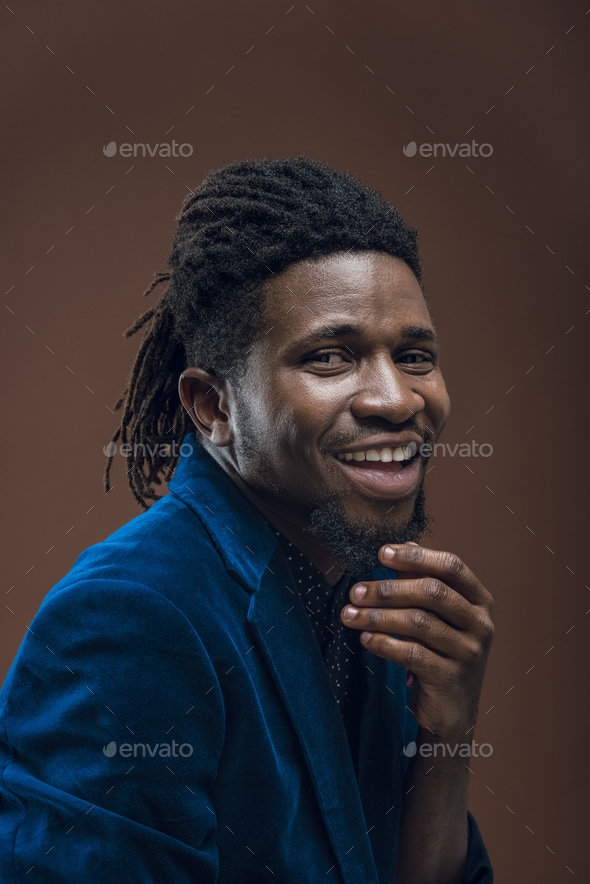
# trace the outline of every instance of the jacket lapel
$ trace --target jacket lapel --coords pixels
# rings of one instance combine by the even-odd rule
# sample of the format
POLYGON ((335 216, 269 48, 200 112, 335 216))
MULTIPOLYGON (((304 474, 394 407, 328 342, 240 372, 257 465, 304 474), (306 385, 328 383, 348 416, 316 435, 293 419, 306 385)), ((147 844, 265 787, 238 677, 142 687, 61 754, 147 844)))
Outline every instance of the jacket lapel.
POLYGON ((277 547, 257 592, 252 596, 248 617, 261 652, 265 658, 297 734, 310 774, 313 786, 344 881, 348 884, 374 884, 378 879, 345 729, 329 680, 317 641, 281 550, 277 547))
POLYGON ((345 729, 313 630, 283 554, 266 522, 225 473, 189 434, 182 443, 193 447, 192 455, 181 458, 169 487, 172 492, 193 510, 204 524, 228 570, 251 595, 247 618, 295 729, 333 849, 345 884, 378 884, 378 878, 345 729))

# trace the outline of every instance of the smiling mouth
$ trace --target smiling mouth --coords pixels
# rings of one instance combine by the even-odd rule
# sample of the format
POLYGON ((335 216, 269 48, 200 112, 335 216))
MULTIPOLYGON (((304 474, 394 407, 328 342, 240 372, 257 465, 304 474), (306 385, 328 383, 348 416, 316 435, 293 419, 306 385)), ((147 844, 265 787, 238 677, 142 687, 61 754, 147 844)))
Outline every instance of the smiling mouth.
POLYGON ((352 452, 340 452, 334 455, 348 479, 357 489, 376 497, 390 500, 407 496, 418 487, 420 481, 421 461, 416 442, 412 441, 406 445, 395 448, 388 447, 374 448, 352 452))
POLYGON ((339 453, 335 455, 338 460, 347 462, 350 466, 362 469, 369 469, 392 473, 398 473, 406 467, 415 458, 417 451, 417 444, 412 440, 408 445, 393 448, 389 447, 373 448, 362 451, 339 453))

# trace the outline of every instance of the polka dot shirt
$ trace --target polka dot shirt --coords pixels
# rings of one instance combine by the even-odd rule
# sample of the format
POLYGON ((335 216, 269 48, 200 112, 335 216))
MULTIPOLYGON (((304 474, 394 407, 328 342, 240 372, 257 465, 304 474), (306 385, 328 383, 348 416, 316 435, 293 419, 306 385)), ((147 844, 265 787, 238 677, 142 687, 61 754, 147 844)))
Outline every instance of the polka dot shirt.
POLYGON ((306 611, 325 663, 330 681, 347 733, 353 763, 357 768, 360 685, 361 648, 359 638, 360 633, 345 626, 341 621, 340 612, 349 601, 349 590, 356 580, 346 573, 334 586, 330 585, 323 575, 300 550, 278 531, 272 529, 285 556, 306 611))

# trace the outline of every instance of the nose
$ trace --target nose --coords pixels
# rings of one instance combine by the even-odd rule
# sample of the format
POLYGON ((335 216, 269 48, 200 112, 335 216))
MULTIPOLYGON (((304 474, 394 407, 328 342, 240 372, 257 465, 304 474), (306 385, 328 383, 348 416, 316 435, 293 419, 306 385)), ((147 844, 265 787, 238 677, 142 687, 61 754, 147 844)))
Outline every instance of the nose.
POLYGON ((425 409, 425 401, 422 395, 415 389, 420 380, 420 376, 409 374, 398 368, 388 353, 365 365, 359 374, 360 388, 353 400, 351 410, 355 417, 359 418, 381 417, 393 424, 404 423, 425 409))

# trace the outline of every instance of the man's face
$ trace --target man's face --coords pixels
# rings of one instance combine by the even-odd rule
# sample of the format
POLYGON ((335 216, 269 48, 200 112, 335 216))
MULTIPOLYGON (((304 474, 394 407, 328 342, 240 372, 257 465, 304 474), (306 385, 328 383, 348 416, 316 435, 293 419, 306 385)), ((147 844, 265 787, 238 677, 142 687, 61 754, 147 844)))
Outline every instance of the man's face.
POLYGON ((265 307, 265 334, 250 353, 242 379, 229 389, 234 443, 229 452, 239 475, 273 510, 307 528, 353 568, 376 563, 376 551, 382 543, 418 539, 425 526, 422 486, 427 461, 416 451, 423 442, 435 442, 449 417, 449 400, 438 362, 438 345, 429 312, 415 276, 405 263, 381 252, 342 253, 293 265, 268 283, 265 307))

